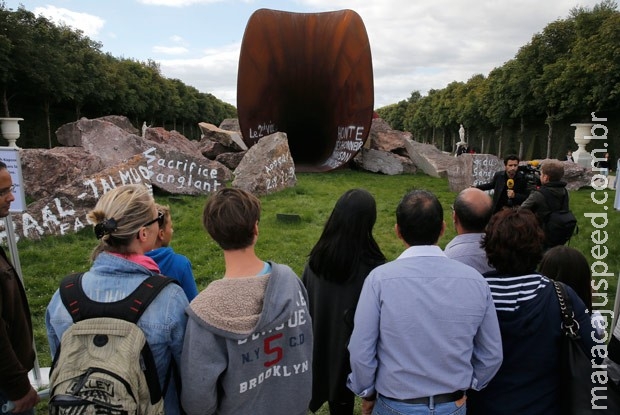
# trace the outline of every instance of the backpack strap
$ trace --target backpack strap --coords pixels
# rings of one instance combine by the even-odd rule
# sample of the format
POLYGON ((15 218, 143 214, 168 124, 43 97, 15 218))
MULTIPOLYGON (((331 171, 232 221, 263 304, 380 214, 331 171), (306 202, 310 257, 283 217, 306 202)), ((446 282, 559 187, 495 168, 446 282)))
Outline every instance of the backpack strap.
POLYGON ((147 278, 130 294, 124 299, 114 302, 107 303, 94 301, 87 297, 83 290, 81 282, 84 273, 75 273, 67 276, 63 279, 60 285, 60 296, 64 304, 72 318, 74 323, 82 320, 99 317, 110 317, 124 320, 135 324, 150 304, 162 290, 166 286, 170 283, 176 283, 176 280, 160 275, 152 275, 147 278))

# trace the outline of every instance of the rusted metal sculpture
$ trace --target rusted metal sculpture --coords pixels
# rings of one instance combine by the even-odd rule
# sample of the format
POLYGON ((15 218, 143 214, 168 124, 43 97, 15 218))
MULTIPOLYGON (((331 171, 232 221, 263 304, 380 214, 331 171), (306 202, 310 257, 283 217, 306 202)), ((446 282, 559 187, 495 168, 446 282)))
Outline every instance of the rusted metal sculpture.
POLYGON ((237 106, 239 122, 244 142, 250 147, 263 137, 278 131, 286 133, 297 171, 318 172, 335 169, 348 163, 362 147, 367 138, 372 119, 374 100, 372 62, 369 40, 361 17, 351 9, 320 13, 295 13, 259 8, 250 18, 245 30, 240 53, 237 87, 237 106))

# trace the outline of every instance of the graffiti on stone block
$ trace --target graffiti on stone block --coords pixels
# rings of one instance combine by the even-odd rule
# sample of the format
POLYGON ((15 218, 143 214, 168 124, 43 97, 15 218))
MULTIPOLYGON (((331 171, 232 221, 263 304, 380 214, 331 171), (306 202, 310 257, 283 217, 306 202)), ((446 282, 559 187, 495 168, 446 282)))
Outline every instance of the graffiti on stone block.
POLYGON ((222 177, 218 169, 203 165, 195 161, 184 158, 183 160, 171 158, 160 157, 155 153, 157 149, 153 147, 145 151, 143 154, 146 158, 148 172, 150 181, 157 187, 161 187, 165 189, 176 190, 189 189, 196 190, 200 193, 208 193, 217 191, 223 186, 226 179, 222 177))

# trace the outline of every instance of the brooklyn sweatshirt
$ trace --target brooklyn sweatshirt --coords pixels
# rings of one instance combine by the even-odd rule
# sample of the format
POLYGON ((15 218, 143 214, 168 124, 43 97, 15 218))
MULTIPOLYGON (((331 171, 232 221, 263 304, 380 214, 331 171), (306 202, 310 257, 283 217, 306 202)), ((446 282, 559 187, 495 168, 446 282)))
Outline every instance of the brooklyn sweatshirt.
POLYGON ((272 270, 270 274, 245 278, 223 279, 214 281, 193 300, 187 310, 189 316, 181 362, 182 392, 182 406, 189 415, 229 414, 278 415, 306 415, 311 396, 312 380, 312 324, 307 305, 307 293, 300 279, 288 266, 271 263, 272 270))

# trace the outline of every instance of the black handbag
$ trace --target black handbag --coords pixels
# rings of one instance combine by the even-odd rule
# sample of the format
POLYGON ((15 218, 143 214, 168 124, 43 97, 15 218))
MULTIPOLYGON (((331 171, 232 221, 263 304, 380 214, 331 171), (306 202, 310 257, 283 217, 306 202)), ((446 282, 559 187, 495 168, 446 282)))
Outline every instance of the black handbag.
POLYGON ((561 414, 566 415, 591 415, 612 413, 605 410, 597 410, 593 409, 591 394, 594 386, 591 379, 593 368, 589 357, 584 351, 580 344, 579 325, 575 318, 571 302, 563 284, 553 281, 557 296, 559 301, 562 318, 562 328, 564 335, 561 341, 559 358, 560 366, 561 414))
MULTIPOLYGON (((608 376, 607 389, 606 393, 607 397, 606 407, 607 405, 607 413, 612 414, 620 414, 620 386, 613 382, 610 375, 608 376)), ((607 349, 608 353, 608 356, 604 363, 607 365, 607 370, 609 370, 610 365, 620 365, 620 339, 612 335, 607 349)))

